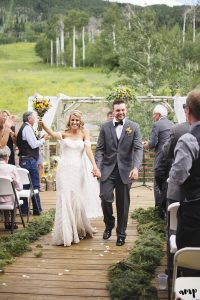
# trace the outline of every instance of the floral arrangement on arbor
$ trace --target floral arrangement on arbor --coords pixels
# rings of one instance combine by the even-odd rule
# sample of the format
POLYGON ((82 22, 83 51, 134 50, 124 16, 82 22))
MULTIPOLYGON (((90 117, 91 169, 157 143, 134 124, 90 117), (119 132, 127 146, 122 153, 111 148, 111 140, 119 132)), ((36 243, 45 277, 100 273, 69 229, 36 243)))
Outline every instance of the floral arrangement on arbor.
POLYGON ((115 100, 124 100, 126 102, 130 102, 131 100, 135 100, 136 98, 134 89, 131 88, 127 86, 117 86, 113 88, 107 96, 106 99, 109 102, 113 102, 115 100))

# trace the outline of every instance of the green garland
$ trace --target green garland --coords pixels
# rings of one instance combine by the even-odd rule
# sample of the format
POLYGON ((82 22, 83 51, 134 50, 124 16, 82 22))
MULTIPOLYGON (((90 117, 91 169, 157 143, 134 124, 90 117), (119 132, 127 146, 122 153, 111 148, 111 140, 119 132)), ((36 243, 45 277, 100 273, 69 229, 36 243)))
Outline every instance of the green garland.
POLYGON ((135 101, 136 99, 135 90, 130 87, 123 85, 125 86, 115 86, 109 93, 106 98, 106 100, 110 103, 111 103, 115 100, 123 100, 127 103, 129 103, 131 101, 135 101))
POLYGON ((160 262, 163 255, 163 244, 165 236, 164 233, 164 222, 160 219, 157 210, 150 208, 146 210, 142 209, 137 210, 132 214, 132 218, 136 219, 139 223, 138 228, 139 236, 127 259, 121 261, 110 268, 109 273, 109 282, 108 287, 112 299, 117 300, 159 300, 157 293, 157 289, 151 284, 151 282, 155 275, 155 271, 160 262))
POLYGON ((48 233, 52 230, 54 219, 55 214, 55 210, 53 208, 47 212, 36 218, 31 221, 26 228, 19 230, 15 231, 12 235, 7 236, 0 239, 0 268, 2 272, 4 266, 9 263, 12 263, 14 257, 22 255, 25 251, 31 251, 30 243, 36 241, 40 236, 48 233))

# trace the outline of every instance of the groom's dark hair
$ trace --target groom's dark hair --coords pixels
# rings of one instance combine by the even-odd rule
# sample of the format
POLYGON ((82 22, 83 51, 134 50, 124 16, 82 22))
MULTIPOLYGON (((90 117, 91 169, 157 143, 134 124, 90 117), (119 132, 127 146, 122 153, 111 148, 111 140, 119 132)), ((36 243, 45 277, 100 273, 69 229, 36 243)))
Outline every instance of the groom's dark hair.
POLYGON ((124 100, 118 99, 116 101, 115 99, 112 105, 113 109, 114 107, 114 105, 125 104, 126 104, 124 100))

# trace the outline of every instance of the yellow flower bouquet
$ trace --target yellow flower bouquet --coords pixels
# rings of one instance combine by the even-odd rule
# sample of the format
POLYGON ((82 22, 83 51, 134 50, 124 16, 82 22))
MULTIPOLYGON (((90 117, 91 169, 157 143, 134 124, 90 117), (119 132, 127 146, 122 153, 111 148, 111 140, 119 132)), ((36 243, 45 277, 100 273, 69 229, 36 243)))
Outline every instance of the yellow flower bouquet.
MULTIPOLYGON (((36 97, 33 99, 33 103, 32 105, 34 110, 36 111, 39 118, 41 120, 42 118, 52 105, 51 104, 50 99, 49 99, 46 97, 36 97)), ((41 129, 42 128, 38 128, 39 132, 41 129)))

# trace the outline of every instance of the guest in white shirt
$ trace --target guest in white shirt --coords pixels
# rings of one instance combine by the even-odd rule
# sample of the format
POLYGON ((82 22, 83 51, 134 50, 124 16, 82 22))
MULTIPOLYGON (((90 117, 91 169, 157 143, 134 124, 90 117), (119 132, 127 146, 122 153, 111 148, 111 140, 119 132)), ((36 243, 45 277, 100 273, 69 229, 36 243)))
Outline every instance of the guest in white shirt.
MULTIPOLYGON (((40 146, 44 144, 45 141, 50 137, 46 134, 40 139, 37 138, 34 131, 33 126, 37 119, 35 113, 31 111, 23 113, 23 123, 18 133, 17 138, 17 145, 19 149, 19 165, 23 168, 28 170, 31 178, 32 184, 34 189, 40 190, 40 181, 38 169, 39 150, 40 146)), ((40 215, 42 210, 39 193, 38 193, 32 198, 33 210, 33 215, 40 215)), ((22 214, 26 215, 28 212, 28 204, 26 199, 21 207, 22 214)))

